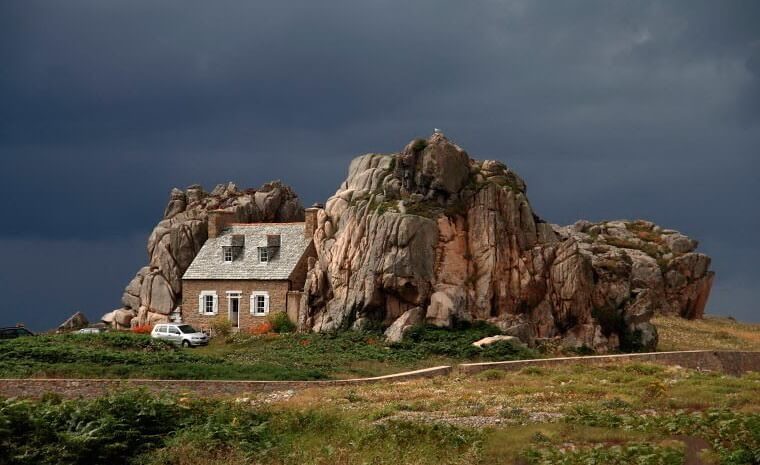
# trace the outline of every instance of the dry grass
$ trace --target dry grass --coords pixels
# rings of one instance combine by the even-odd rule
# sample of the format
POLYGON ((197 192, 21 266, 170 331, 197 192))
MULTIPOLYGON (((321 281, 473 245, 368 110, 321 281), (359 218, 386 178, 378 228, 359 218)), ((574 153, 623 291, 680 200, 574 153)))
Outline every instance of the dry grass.
POLYGON ((664 367, 659 365, 634 363, 591 367, 578 366, 556 367, 543 374, 533 374, 529 371, 510 373, 502 379, 485 379, 478 377, 445 377, 386 384, 331 388, 314 388, 298 392, 278 405, 289 408, 304 409, 316 405, 354 413, 369 421, 396 415, 400 412, 422 412, 445 417, 488 417, 500 424, 524 424, 537 417, 550 417, 582 403, 624 402, 635 409, 655 409, 663 411, 683 408, 701 410, 712 407, 729 408, 739 411, 760 412, 760 374, 748 374, 740 378, 726 376, 719 373, 699 372, 678 367, 664 367))
POLYGON ((707 316, 701 320, 686 320, 682 318, 658 316, 652 320, 658 330, 660 342, 657 349, 661 351, 686 350, 760 350, 760 324, 743 323, 724 317, 707 316))
POLYGON ((384 384, 304 390, 271 405, 272 409, 302 411, 315 407, 351 418, 358 429, 392 420, 450 424, 456 427, 475 428, 484 433, 481 447, 469 451, 477 454, 477 459, 460 463, 527 463, 519 455, 528 447, 587 447, 647 443, 662 447, 668 446, 683 449, 683 445, 672 437, 652 431, 638 431, 619 428, 582 426, 564 421, 563 417, 575 408, 586 406, 599 411, 623 411, 642 416, 673 415, 680 411, 702 411, 713 408, 728 409, 739 414, 760 414, 760 373, 751 373, 739 378, 721 374, 643 363, 625 363, 605 366, 567 366, 507 373, 503 377, 487 376, 454 376, 384 384))

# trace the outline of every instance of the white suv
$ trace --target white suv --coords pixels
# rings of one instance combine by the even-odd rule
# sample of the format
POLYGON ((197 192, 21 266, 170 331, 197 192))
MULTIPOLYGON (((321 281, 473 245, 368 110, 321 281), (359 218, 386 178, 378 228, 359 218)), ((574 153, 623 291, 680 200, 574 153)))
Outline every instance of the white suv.
POLYGON ((167 323, 169 324, 159 324, 154 327, 151 333, 152 338, 165 340, 184 347, 207 345, 209 341, 208 336, 204 333, 199 331, 187 324, 167 323))

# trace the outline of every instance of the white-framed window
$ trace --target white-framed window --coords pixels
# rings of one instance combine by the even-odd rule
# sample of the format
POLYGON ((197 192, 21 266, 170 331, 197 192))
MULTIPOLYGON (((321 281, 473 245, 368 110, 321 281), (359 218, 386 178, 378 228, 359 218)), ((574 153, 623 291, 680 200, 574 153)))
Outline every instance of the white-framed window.
POLYGON ((253 292, 251 296, 251 313, 256 316, 261 316, 265 315, 269 313, 269 297, 267 292, 260 291, 262 292, 253 292))
POLYGON ((231 247, 223 247, 223 256, 224 262, 228 263, 232 262, 234 258, 233 253, 233 248, 231 247))
POLYGON ((268 262, 269 261, 269 257, 268 248, 264 247, 260 247, 258 248, 259 256, 259 262, 264 263, 268 262))
POLYGON ((199 313, 205 315, 213 315, 217 314, 218 310, 218 300, 217 296, 216 291, 201 291, 199 298, 199 313))

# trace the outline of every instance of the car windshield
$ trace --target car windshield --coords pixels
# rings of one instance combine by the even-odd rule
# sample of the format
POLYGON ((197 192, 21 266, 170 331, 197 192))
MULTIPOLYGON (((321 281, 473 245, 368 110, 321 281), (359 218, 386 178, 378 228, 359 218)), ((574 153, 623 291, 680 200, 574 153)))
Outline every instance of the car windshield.
POLYGON ((196 329, 189 325, 182 325, 177 327, 179 328, 179 329, 182 333, 187 334, 192 333, 196 333, 198 332, 196 329))

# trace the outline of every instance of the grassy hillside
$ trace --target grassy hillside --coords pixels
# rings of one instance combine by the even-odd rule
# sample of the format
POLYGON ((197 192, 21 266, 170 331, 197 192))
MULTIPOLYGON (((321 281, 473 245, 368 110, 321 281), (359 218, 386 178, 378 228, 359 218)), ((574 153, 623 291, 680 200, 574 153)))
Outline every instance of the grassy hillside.
POLYGON ((687 320, 676 317, 657 317, 652 320, 658 329, 659 337, 658 351, 684 350, 760 350, 760 324, 741 323, 729 318, 721 317, 707 316, 701 320, 687 320))
MULTIPOLYGON (((498 333, 498 329, 487 324, 452 331, 422 327, 414 328, 402 343, 388 345, 379 332, 348 332, 336 334, 267 334, 258 336, 238 335, 227 338, 215 338, 210 346, 196 349, 181 349, 160 341, 151 340, 149 336, 120 332, 92 335, 73 334, 40 336, 0 341, 0 377, 105 377, 183 379, 217 379, 292 380, 327 379, 374 376, 424 367, 465 362, 519 359, 559 355, 563 353, 544 354, 503 342, 481 349, 471 346, 472 341, 498 333)), ((660 335, 659 350, 720 349, 760 350, 760 325, 744 324, 725 318, 710 318, 692 321, 669 317, 659 317, 654 320, 660 335)))
POLYGON ((570 367, 542 370, 531 368, 515 373, 487 372, 471 377, 422 380, 386 385, 275 392, 228 399, 158 397, 141 392, 127 392, 100 399, 64 401, 51 397, 39 402, 0 400, 0 463, 37 464, 245 465, 346 464, 469 464, 519 463, 524 464, 682 464, 686 455, 700 463, 752 464, 760 459, 760 374, 751 374, 741 378, 645 364, 624 364, 606 367, 570 367))
POLYGON ((181 349, 160 341, 151 340, 149 336, 123 332, 94 335, 72 334, 29 337, 0 342, 0 377, 101 377, 195 379, 303 380, 371 376, 448 363, 467 361, 531 358, 538 356, 535 352, 504 342, 481 349, 471 346, 473 341, 498 332, 493 326, 481 325, 457 331, 448 331, 423 327, 415 328, 403 343, 386 345, 380 333, 347 332, 336 334, 270 334, 258 336, 239 335, 226 340, 219 338, 208 347, 196 349, 181 349))

